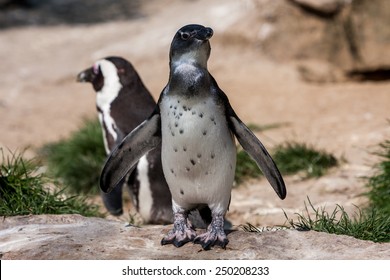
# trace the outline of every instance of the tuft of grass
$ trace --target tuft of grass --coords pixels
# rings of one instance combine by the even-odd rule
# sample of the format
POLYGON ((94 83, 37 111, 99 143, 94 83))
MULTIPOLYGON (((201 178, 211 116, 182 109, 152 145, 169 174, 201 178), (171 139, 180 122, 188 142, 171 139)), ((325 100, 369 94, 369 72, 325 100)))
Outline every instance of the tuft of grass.
POLYGON ((298 214, 298 221, 296 222, 288 218, 287 214, 284 212, 286 218, 291 227, 298 230, 312 230, 321 232, 325 232, 333 234, 347 235, 364 240, 370 240, 376 242, 390 242, 390 216, 386 215, 381 212, 374 209, 367 211, 362 210, 356 206, 357 210, 352 217, 349 216, 342 206, 338 205, 336 207, 330 214, 323 208, 315 208, 308 197, 308 202, 311 210, 315 213, 313 218, 305 201, 305 214, 298 214))
POLYGON ((378 209, 386 215, 390 217, 390 139, 379 144, 380 150, 374 154, 378 156, 382 159, 379 163, 374 166, 376 170, 375 174, 371 177, 367 179, 366 187, 368 188, 368 192, 366 194, 370 201, 370 208, 374 209, 378 209))
POLYGON ((341 234, 353 236, 358 239, 369 240, 376 242, 390 242, 390 141, 388 140, 378 145, 381 151, 374 153, 382 159, 378 164, 374 165, 376 172, 372 177, 367 178, 367 182, 366 186, 369 190, 366 194, 370 202, 369 207, 362 210, 356 206, 357 210, 351 218, 346 212, 342 206, 338 205, 330 214, 323 208, 315 209, 308 197, 309 206, 305 202, 305 214, 297 214, 299 219, 295 222, 287 217, 286 213, 284 213, 289 224, 294 228, 298 230, 312 230, 336 234, 341 234), (309 207, 315 216, 313 218, 310 213, 309 207))
POLYGON ((72 134, 69 139, 62 140, 58 142, 45 145, 40 151, 47 164, 48 168, 48 174, 57 179, 76 193, 87 193, 96 194, 98 191, 98 185, 100 173, 106 157, 99 120, 85 120, 80 129, 72 134))
POLYGON ((285 175, 294 174, 300 172, 304 172, 304 177, 308 178, 315 177, 320 177, 325 173, 327 169, 332 167, 337 166, 338 162, 336 158, 332 155, 324 151, 319 151, 315 149, 311 146, 304 143, 292 142, 287 142, 277 146, 273 154, 273 158, 282 174, 287 174, 285 175))
POLYGON ((52 182, 43 174, 39 172, 39 167, 34 160, 24 160, 21 155, 14 154, 6 158, 2 150, 2 162, 0 166, 0 216, 7 216, 37 214, 78 214, 86 216, 99 216, 98 207, 87 203, 84 198, 77 196, 66 197, 64 189, 51 193, 45 189, 45 185, 52 182))

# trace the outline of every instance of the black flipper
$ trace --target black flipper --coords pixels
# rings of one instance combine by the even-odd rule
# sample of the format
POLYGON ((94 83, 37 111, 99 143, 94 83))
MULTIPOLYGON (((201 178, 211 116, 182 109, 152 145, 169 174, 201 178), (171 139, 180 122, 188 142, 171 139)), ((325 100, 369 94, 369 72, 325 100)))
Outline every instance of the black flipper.
POLYGON ((146 120, 137 127, 123 139, 121 143, 114 149, 108 158, 103 168, 100 178, 100 187, 103 192, 108 193, 118 185, 119 185, 126 174, 133 170, 141 157, 151 150, 157 147, 161 142, 161 118, 157 108, 154 113, 146 120))
POLYGON ((111 214, 115 216, 119 216, 123 214, 122 196, 123 182, 121 182, 119 188, 119 186, 109 193, 105 193, 102 191, 100 192, 102 200, 106 208, 109 212, 111 214))
MULTIPOLYGON (((110 214, 114 215, 115 216, 119 216, 123 214, 123 202, 122 200, 123 188, 125 184, 126 178, 124 178, 121 182, 116 185, 118 186, 111 191, 112 192, 106 193, 101 190, 100 189, 100 194, 104 205, 110 214)), ((119 145, 121 141, 120 139, 122 139, 123 140, 126 135, 119 129, 117 131, 117 140, 116 145, 119 145)))
POLYGON ((283 199, 286 197, 286 189, 284 181, 276 165, 268 152, 264 146, 256 136, 252 132, 239 118, 235 113, 231 107, 228 118, 230 122, 230 126, 236 137, 243 148, 252 158, 257 164, 275 191, 280 198, 283 199))

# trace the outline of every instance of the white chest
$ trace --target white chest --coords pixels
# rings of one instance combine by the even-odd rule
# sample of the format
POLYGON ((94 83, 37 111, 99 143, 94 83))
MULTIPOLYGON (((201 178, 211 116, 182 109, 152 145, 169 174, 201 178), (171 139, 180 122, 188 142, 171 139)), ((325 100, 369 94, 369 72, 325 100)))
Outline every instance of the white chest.
POLYGON ((216 105, 211 98, 207 100, 178 99, 177 97, 166 97, 160 106, 162 123, 162 160, 164 173, 171 191, 172 196, 176 203, 184 207, 199 204, 210 204, 217 203, 228 204, 235 171, 236 155, 236 148, 232 134, 228 127, 225 116, 221 113, 221 108, 216 105))
MULTIPOLYGON (((122 87, 117 72, 116 68, 114 64, 106 60, 100 60, 95 63, 101 68, 104 76, 104 85, 101 90, 97 92, 96 101, 96 106, 100 109, 99 118, 101 125, 107 129, 109 134, 113 137, 114 140, 117 140, 116 124, 114 119, 111 116, 111 104, 117 97, 122 87)), ((103 136, 105 148, 107 155, 110 151, 106 138, 106 132, 103 128, 103 136)))

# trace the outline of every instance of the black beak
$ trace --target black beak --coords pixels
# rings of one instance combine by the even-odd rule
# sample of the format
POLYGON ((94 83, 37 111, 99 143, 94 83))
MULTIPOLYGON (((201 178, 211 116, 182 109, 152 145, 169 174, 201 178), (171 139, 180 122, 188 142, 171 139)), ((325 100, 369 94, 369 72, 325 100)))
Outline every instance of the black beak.
POLYGON ((92 82, 93 80, 96 76, 94 73, 92 68, 89 68, 81 72, 77 75, 77 82, 92 82))
POLYGON ((213 31, 212 29, 208 27, 204 27, 203 29, 199 30, 195 36, 196 39, 197 37, 197 39, 205 41, 210 39, 213 35, 213 31))

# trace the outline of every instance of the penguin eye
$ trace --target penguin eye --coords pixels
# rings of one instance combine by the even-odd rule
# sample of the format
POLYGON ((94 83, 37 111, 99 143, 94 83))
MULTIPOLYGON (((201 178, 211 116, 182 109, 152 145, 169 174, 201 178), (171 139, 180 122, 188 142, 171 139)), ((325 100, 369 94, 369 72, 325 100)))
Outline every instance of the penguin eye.
POLYGON ((191 35, 189 33, 185 32, 183 32, 182 34, 181 32, 181 37, 184 41, 185 40, 189 39, 191 35))

